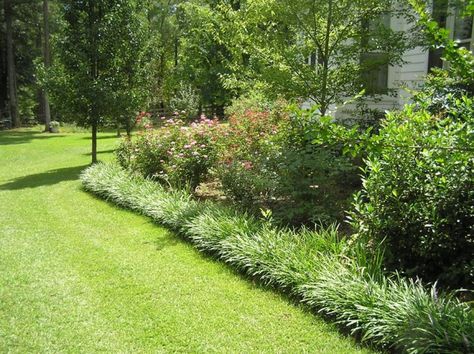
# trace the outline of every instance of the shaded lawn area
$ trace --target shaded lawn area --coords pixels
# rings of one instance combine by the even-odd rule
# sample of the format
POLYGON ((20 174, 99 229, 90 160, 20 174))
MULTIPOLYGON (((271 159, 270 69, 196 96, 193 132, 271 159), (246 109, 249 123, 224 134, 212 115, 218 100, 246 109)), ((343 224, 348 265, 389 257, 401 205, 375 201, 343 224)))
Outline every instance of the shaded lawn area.
MULTIPOLYGON (((309 312, 290 303, 283 297, 244 279, 224 265, 207 258, 166 230, 150 223, 148 219, 114 207, 82 191, 77 176, 89 161, 89 141, 86 134, 47 135, 32 131, 0 132, 0 351, 17 352, 241 352, 307 352, 340 353, 370 352, 365 349, 359 350, 351 339, 341 336, 334 327, 325 323, 309 312)), ((99 142, 100 159, 111 159, 111 153, 116 143, 111 134, 104 134, 99 142)))

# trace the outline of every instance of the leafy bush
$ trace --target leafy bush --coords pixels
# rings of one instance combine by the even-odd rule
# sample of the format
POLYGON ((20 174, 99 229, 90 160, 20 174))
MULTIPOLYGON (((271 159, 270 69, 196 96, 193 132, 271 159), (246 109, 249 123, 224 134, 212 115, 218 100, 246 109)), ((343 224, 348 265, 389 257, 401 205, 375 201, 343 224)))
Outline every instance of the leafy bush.
POLYGON ((468 353, 473 351, 474 313, 468 304, 461 303, 454 296, 438 294, 434 287, 430 292, 425 290, 421 283, 402 279, 396 276, 387 279, 381 275, 378 261, 368 258, 361 263, 363 247, 357 247, 346 239, 339 239, 336 229, 332 228, 315 231, 304 230, 298 233, 290 230, 277 230, 263 222, 225 207, 196 201, 183 191, 167 191, 161 186, 149 180, 128 173, 115 165, 96 164, 82 173, 81 178, 84 188, 117 204, 137 211, 177 231, 201 250, 213 254, 218 258, 248 274, 291 293, 303 302, 322 313, 330 316, 356 334, 360 334, 363 341, 375 343, 383 347, 411 353, 468 353), (378 270, 374 274, 371 269, 378 270))
POLYGON ((359 179, 356 172, 356 165, 351 158, 344 155, 345 138, 351 134, 355 134, 355 130, 348 129, 330 122, 330 119, 318 116, 314 111, 308 112, 296 110, 291 114, 281 117, 272 116, 271 112, 256 112, 247 110, 240 116, 234 115, 229 122, 229 131, 224 144, 224 158, 217 170, 226 195, 248 210, 271 209, 276 220, 282 223, 295 225, 321 223, 329 224, 334 221, 343 219, 343 212, 349 205, 349 197, 357 186, 359 179))
MULTIPOLYGON (((371 153, 367 162, 364 190, 356 199, 354 216, 354 223, 360 235, 371 240, 385 240, 388 252, 388 264, 393 267, 402 267, 409 275, 420 275, 427 280, 440 280, 444 285, 473 287, 474 281, 474 196, 474 109, 473 105, 474 83, 474 54, 451 39, 450 33, 433 20, 427 9, 425 1, 409 0, 417 14, 419 26, 431 46, 443 50, 443 61, 450 64, 444 69, 431 70, 422 89, 414 95, 415 106, 406 107, 401 113, 389 115, 374 146, 380 146, 371 153)), ((467 6, 458 5, 463 16, 472 17, 474 10, 472 2, 467 6)))
POLYGON ((198 112, 199 102, 200 99, 198 93, 189 85, 181 83, 177 90, 174 94, 170 100, 169 104, 171 109, 177 112, 181 112, 183 114, 187 117, 193 119, 198 116, 198 112))
POLYGON ((453 77, 451 72, 439 69, 434 69, 427 77, 422 89, 414 94, 414 100, 418 108, 426 110, 434 115, 440 114, 454 119, 461 114, 464 116, 470 112, 458 112, 462 107, 456 103, 456 100, 462 100, 465 96, 473 98, 474 94, 474 83, 465 81, 460 78, 453 77))
POLYGON ((221 138, 219 159, 214 172, 221 182, 226 196, 235 201, 248 210, 257 209, 261 206, 267 204, 272 197, 275 183, 273 171, 268 169, 267 160, 275 151, 275 147, 272 141, 278 132, 280 124, 286 117, 271 111, 263 111, 247 109, 240 114, 235 114, 230 117, 228 125, 221 138))
POLYGON ((278 144, 280 148, 280 153, 275 162, 278 181, 277 198, 281 201, 276 208, 276 216, 288 223, 323 223, 327 224, 342 220, 344 216, 344 211, 349 205, 349 198, 360 185, 360 179, 357 172, 357 165, 354 159, 345 153, 346 138, 352 131, 332 122, 329 117, 322 117, 313 111, 296 111, 280 134, 278 144), (338 137, 338 132, 344 132, 338 137))
POLYGON ((276 178, 278 177, 271 174, 271 171, 265 170, 265 163, 259 159, 254 158, 251 162, 247 159, 242 161, 233 160, 224 165, 218 166, 216 170, 223 189, 226 196, 235 202, 241 207, 250 211, 257 211, 263 207, 269 208, 273 197, 274 197, 277 183, 276 178))
POLYGON ((366 165, 362 191, 356 198, 353 224, 361 237, 385 243, 387 250, 387 264, 392 268, 405 270, 406 274, 422 276, 426 280, 434 281, 439 279, 444 285, 459 286, 472 286, 474 279, 474 177, 474 108, 472 100, 463 95, 463 99, 453 99, 448 108, 449 112, 440 112, 435 117, 424 109, 415 111, 413 106, 407 106, 402 112, 389 114, 383 124, 380 134, 376 136, 378 147, 369 154, 366 165))
POLYGON ((151 177, 162 182, 165 182, 177 187, 190 187, 193 191, 207 175, 210 167, 214 164, 217 152, 215 143, 216 135, 215 131, 218 127, 218 121, 202 117, 200 121, 195 122, 187 127, 181 119, 164 119, 164 126, 156 130, 149 129, 140 133, 133 141, 127 138, 123 139, 116 152, 117 159, 121 166, 137 172, 144 176, 151 177))
POLYGON ((226 114, 230 117, 243 117, 247 111, 264 113, 265 112, 271 114, 276 118, 284 116, 287 111, 288 103, 285 99, 281 98, 273 100, 268 99, 262 92, 261 90, 257 91, 250 89, 243 95, 233 100, 230 106, 226 108, 226 114))

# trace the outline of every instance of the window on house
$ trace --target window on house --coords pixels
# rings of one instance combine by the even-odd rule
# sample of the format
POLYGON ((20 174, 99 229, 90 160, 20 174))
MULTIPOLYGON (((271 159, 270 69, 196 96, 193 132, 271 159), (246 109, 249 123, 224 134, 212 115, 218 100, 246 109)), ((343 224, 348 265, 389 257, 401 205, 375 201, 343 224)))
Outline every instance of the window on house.
POLYGON ((313 67, 316 66, 317 58, 316 52, 312 52, 314 53, 311 53, 309 60, 309 65, 313 67))
POLYGON ((366 94, 386 94, 388 91, 388 69, 387 58, 385 53, 380 53, 375 52, 371 53, 365 53, 361 55, 361 61, 365 69, 362 74, 362 80, 366 94))
MULTIPOLYGON (((371 52, 361 54, 360 61, 363 70, 361 79, 366 93, 370 95, 377 94, 384 94, 388 93, 388 69, 387 56, 384 52, 378 51, 369 51, 371 52)), ((362 38, 362 45, 366 45, 370 47, 376 46, 376 38, 373 34, 380 29, 380 27, 390 28, 390 16, 387 14, 381 16, 379 20, 364 23, 363 25, 366 30, 366 34, 365 38, 362 38)))
MULTIPOLYGON (((433 19, 438 23, 441 28, 446 28, 448 15, 448 0, 434 0, 433 2, 432 15, 433 19)), ((432 68, 442 68, 443 66, 442 55, 443 57, 443 49, 439 48, 432 48, 429 52, 428 67, 428 71, 431 71, 432 68)))
MULTIPOLYGON (((453 11, 449 11, 448 0, 433 0, 433 10, 432 15, 434 20, 438 23, 441 28, 449 29, 451 38, 460 46, 472 51, 474 50, 473 19, 472 17, 462 17, 461 10, 458 8, 453 11)), ((442 58, 443 54, 443 49, 430 49, 429 54, 428 71, 435 67, 440 68, 444 66, 442 58)))
POLYGON ((319 65, 323 65, 323 62, 320 55, 315 51, 311 53, 307 59, 307 64, 317 69, 318 64, 319 65))
POLYGON ((474 49, 472 48, 473 34, 473 17, 462 17, 462 16, 458 8, 454 14, 453 25, 453 29, 452 31, 453 35, 453 39, 458 43, 459 47, 463 47, 469 50, 474 49))

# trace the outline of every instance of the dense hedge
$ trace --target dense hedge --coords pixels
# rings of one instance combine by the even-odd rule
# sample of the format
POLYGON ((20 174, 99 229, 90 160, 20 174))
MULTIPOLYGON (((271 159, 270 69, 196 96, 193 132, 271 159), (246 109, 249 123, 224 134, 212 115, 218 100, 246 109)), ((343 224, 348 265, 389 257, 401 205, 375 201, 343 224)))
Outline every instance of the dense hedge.
POLYGON ((444 101, 447 105, 444 111, 434 115, 426 110, 407 105, 402 111, 388 114, 383 123, 374 148, 368 152, 362 191, 355 204, 354 220, 353 224, 359 235, 386 246, 386 265, 393 269, 403 270, 410 276, 420 276, 426 281, 439 281, 443 287, 473 287, 474 281, 474 101, 466 96, 450 98, 444 101))
POLYGON ((192 242, 198 249, 212 253, 218 258, 265 282, 284 289, 322 313, 336 319, 338 323, 361 335, 362 340, 388 348, 411 353, 473 353, 474 313, 469 306, 460 302, 453 296, 437 294, 434 287, 430 293, 418 282, 402 279, 396 276, 387 278, 376 272, 369 271, 370 266, 358 252, 358 248, 338 238, 336 230, 304 231, 298 234, 291 231, 273 229, 268 222, 262 222, 224 207, 193 200, 186 192, 168 191, 154 182, 132 175, 115 165, 97 164, 83 172, 81 178, 85 189, 124 207, 132 209, 150 217, 154 220, 173 229, 192 242))

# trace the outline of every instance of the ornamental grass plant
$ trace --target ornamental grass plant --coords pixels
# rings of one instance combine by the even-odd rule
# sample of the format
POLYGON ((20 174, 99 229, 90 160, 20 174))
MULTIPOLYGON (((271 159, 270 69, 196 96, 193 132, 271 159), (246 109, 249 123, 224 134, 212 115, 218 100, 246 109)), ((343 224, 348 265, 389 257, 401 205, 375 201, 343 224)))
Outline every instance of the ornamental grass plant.
POLYGON ((435 286, 428 290, 420 281, 403 279, 396 274, 384 275, 377 271, 380 256, 361 255, 363 249, 340 237, 335 227, 316 230, 303 230, 298 232, 287 229, 276 229, 266 220, 262 221, 224 206, 195 200, 186 192, 166 189, 150 180, 130 173, 113 164, 97 164, 82 172, 81 179, 85 189, 114 203, 139 212, 176 231, 200 250, 211 254, 248 275, 282 290, 319 312, 333 319, 366 342, 388 349, 411 353, 473 353, 474 313, 469 304, 460 302, 453 294, 438 293, 435 286))

